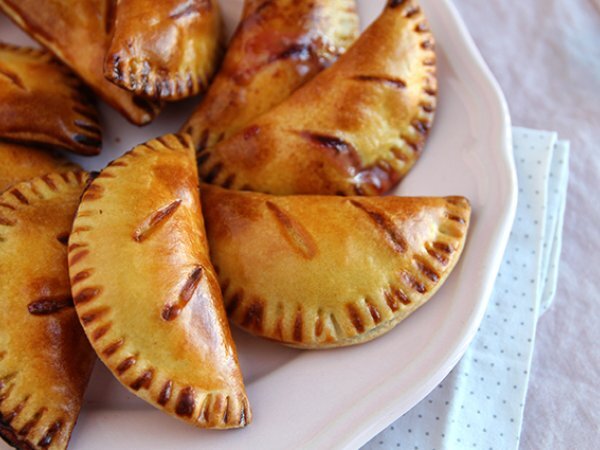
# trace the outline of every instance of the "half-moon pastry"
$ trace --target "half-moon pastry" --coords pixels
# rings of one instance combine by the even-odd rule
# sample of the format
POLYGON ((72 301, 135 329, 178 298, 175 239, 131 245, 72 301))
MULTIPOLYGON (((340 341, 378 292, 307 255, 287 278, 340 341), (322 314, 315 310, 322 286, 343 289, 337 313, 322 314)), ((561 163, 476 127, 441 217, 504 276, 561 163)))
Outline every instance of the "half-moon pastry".
POLYGON ((100 153, 102 144, 98 114, 91 93, 67 68, 57 61, 46 51, 0 43, 0 139, 6 139, 28 144, 61 149, 85 155, 96 155, 100 153))
POLYGON ((232 188, 278 194, 320 194, 373 195, 385 193, 405 175, 419 156, 432 122, 436 101, 436 88, 434 42, 422 11, 415 0, 389 0, 382 14, 337 62, 294 93, 288 100, 251 122, 240 132, 199 155, 200 175, 207 182, 232 188))
POLYGON ((65 0, 0 0, 0 7, 19 27, 47 48, 75 72, 105 101, 120 112, 131 122, 138 125, 149 123, 158 114, 159 108, 157 104, 121 89, 105 79, 103 72, 103 63, 108 44, 109 34, 112 23, 112 0, 79 0, 75 1, 65 0))
POLYGON ((165 100, 178 100, 203 92, 206 88, 216 69, 222 50, 222 22, 217 0, 162 0, 158 2, 149 0, 117 0, 115 19, 111 41, 104 64, 105 77, 119 86, 142 96, 165 100))
POLYGON ((317 0, 308 2, 292 0, 245 0, 242 20, 229 46, 223 65, 200 105, 182 129, 191 134, 197 149, 211 147, 221 140, 240 130, 253 119, 277 105, 290 96, 296 89, 332 63, 354 42, 358 34, 358 17, 354 0, 317 0))
POLYGON ((196 165, 190 137, 167 135, 137 147, 105 168, 84 193, 75 221, 69 247, 70 275, 75 306, 90 341, 101 359, 123 385, 147 402, 171 415, 202 428, 241 428, 250 422, 251 415, 216 276, 211 265, 201 212, 196 165))
POLYGON ((19 449, 65 449, 78 416, 83 396, 95 359, 95 355, 86 338, 73 307, 70 290, 67 262, 67 242, 73 219, 87 176, 82 172, 70 172, 61 174, 51 174, 15 185, 0 196, 0 302, 3 311, 0 315, 0 437, 19 449))
POLYGON ((14 184, 51 173, 57 172, 61 173, 81 169, 77 165, 73 163, 53 152, 49 152, 34 148, 10 143, 0 142, 0 194, 14 184))
POLYGON ((212 259, 220 280, 227 310, 232 322, 250 333, 300 348, 326 348, 359 344, 384 334, 426 302, 443 284, 459 259, 465 242, 470 216, 469 202, 461 197, 435 198, 306 196, 279 196, 227 190, 205 184, 202 189, 204 215, 212 259))

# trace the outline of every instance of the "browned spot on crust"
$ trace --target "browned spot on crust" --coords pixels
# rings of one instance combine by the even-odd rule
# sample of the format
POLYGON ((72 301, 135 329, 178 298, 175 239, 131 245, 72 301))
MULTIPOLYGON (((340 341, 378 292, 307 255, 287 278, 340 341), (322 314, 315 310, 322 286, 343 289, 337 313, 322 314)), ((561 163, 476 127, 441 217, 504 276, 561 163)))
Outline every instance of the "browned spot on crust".
POLYGON ((429 30, 429 27, 427 23, 425 22, 421 22, 415 26, 415 31, 420 32, 418 33, 430 31, 429 30))
POLYGON ((164 385, 159 396, 157 400, 158 404, 162 405, 162 406, 166 405, 169 400, 170 400, 172 393, 173 384, 172 380, 168 380, 164 385))
POLYGON ((388 7, 393 9, 401 6, 407 1, 405 0, 390 0, 388 4, 388 7))
POLYGON ((31 430, 39 421, 43 415, 46 410, 45 406, 35 413, 35 415, 20 429, 18 433, 19 435, 24 437, 28 435, 31 430))
POLYGON ((83 250, 71 256, 70 260, 69 261, 69 266, 73 266, 89 255, 89 251, 87 250, 83 250))
POLYGON ((298 342, 302 342, 303 340, 303 315, 302 310, 300 307, 296 313, 294 324, 293 337, 294 341, 298 342))
POLYGON ((71 253, 76 249, 80 248, 87 247, 87 244, 77 243, 71 243, 68 248, 68 252, 71 253))
POLYGON ((87 269, 89 270, 85 270, 81 271, 74 275, 71 281, 71 285, 74 285, 90 277, 91 275, 91 269, 87 269))
POLYGON ((15 188, 10 191, 10 194, 14 196, 19 202, 25 205, 29 205, 29 201, 28 200, 25 196, 19 189, 15 188))
POLYGON ((68 244, 69 236, 70 235, 68 232, 64 232, 57 235, 56 239, 62 244, 66 246, 68 244))
POLYGON ((209 133, 210 134, 208 129, 205 129, 202 133, 200 139, 196 148, 196 154, 199 155, 205 150, 206 150, 209 137, 209 133))
POLYGON ((132 356, 125 359, 117 366, 116 370, 119 375, 122 375, 134 365, 138 362, 137 361, 135 357, 132 356))
POLYGON ((7 79, 13 84, 22 90, 26 90, 26 88, 22 80, 17 73, 15 73, 7 68, 5 67, 0 66, 0 75, 4 76, 7 79))
POLYGON ((63 425, 62 420, 58 420, 52 424, 47 430, 43 437, 39 441, 37 445, 43 448, 49 447, 51 445, 52 441, 63 425))
POLYGON ((195 407, 195 393, 192 387, 184 387, 180 392, 177 399, 175 411, 177 415, 187 417, 191 417, 194 411, 195 407))
POLYGON ((458 216, 453 214, 447 213, 446 216, 448 220, 454 221, 461 224, 465 224, 466 223, 463 217, 458 216))
POLYGON ((114 342, 107 346, 102 352, 104 356, 108 357, 112 356, 123 344, 125 340, 121 339, 119 340, 114 342))
POLYGON ((102 307, 85 313, 80 316, 81 321, 84 326, 86 326, 103 316, 109 311, 110 311, 110 308, 106 307, 102 307))
POLYGON ((134 382, 130 384, 131 389, 137 391, 142 388, 147 389, 149 388, 152 382, 154 371, 150 368, 137 378, 134 382))
POLYGON ((344 169, 351 167, 357 169, 362 167, 362 163, 359 154, 353 145, 335 136, 325 135, 308 131, 303 131, 298 134, 303 138, 315 144, 342 165, 344 169))
POLYGON ((419 120, 416 119, 411 122, 411 124, 419 133, 424 135, 427 134, 428 130, 428 124, 419 120))
POLYGON ((103 337, 110 330, 112 326, 112 323, 108 323, 98 328, 93 332, 92 337, 93 340, 96 341, 103 337))
POLYGON ((315 332, 316 336, 321 336, 323 332, 324 328, 323 322, 321 318, 321 317, 320 313, 317 317, 315 325, 315 332))
POLYGON ((420 47, 425 50, 432 49, 434 46, 433 42, 430 40, 426 40, 422 42, 421 41, 420 47))
POLYGON ((318 251, 315 240, 302 224, 295 220, 274 203, 268 200, 265 204, 272 213, 278 224, 280 232, 288 242, 290 246, 306 259, 311 259, 315 257, 318 251))
POLYGON ((400 289, 396 288, 390 288, 385 294, 386 301, 390 309, 394 312, 398 311, 400 308, 400 303, 406 305, 410 304, 411 302, 406 295, 400 289))
POLYGON ((0 225, 10 226, 14 226, 16 223, 15 221, 11 220, 8 219, 1 216, 0 217, 0 225))
POLYGON ((226 397, 225 400, 224 414, 223 415, 222 422, 225 424, 227 424, 229 415, 229 397, 226 397))
POLYGON ((434 107, 432 105, 428 104, 421 104, 420 106, 422 110, 428 113, 432 113, 434 111, 434 107))
POLYGON ((440 276, 435 269, 430 266, 427 262, 419 258, 415 258, 415 264, 420 271, 424 275, 433 282, 437 282, 439 280, 440 276))
POLYGON ((448 254, 453 254, 454 250, 449 244, 442 242, 435 242, 432 244, 434 248, 448 254))
POLYGON ((2 418, 6 423, 10 424, 21 412, 24 408, 26 404, 29 399, 29 395, 15 407, 12 412, 11 412, 2 418))
POLYGON ((359 333, 363 333, 365 329, 359 312, 356 307, 352 304, 348 303, 346 306, 347 311, 351 321, 354 327, 359 333))
POLYGON ((359 81, 379 83, 398 89, 406 88, 407 85, 405 81, 401 79, 385 76, 361 75, 353 77, 354 80, 359 81))
POLYGON ((435 96, 437 93, 437 91, 435 89, 428 87, 424 89, 424 91, 425 93, 431 96, 435 96))
POLYGON ((223 169, 224 168, 224 164, 219 162, 214 165, 203 178, 207 183, 213 183, 215 179, 216 179, 223 169))
POLYGON ((230 174, 221 185, 225 188, 228 189, 232 187, 230 186, 233 186, 236 177, 235 174, 230 174))
POLYGON ((95 298, 101 292, 101 288, 97 287, 88 287, 79 292, 73 299, 75 304, 80 304, 88 302, 95 298))
POLYGON ((137 242, 142 242, 148 238, 157 228, 173 215, 180 205, 182 201, 178 199, 168 205, 156 211, 143 221, 138 227, 133 234, 133 239, 137 242))
POLYGON ((413 289, 421 294, 427 293, 427 289, 425 285, 411 274, 407 272, 402 272, 402 276, 405 282, 413 289))
POLYGON ((241 323, 242 326, 248 328, 253 328, 258 332, 262 332, 263 326, 263 319, 264 307, 262 301, 255 299, 253 303, 247 308, 243 319, 241 323))
POLYGON ((212 155, 211 152, 207 152, 198 156, 197 161, 197 165, 200 167, 206 163, 211 156, 212 155))
POLYGON ((368 300, 365 300, 365 302, 373 319, 374 323, 378 324, 379 323, 381 322, 381 315, 379 311, 375 305, 368 300))
POLYGON ((42 180, 51 190, 56 191, 57 189, 57 187, 52 178, 49 174, 42 176, 41 178, 42 180))
POLYGON ((403 253, 407 251, 407 245, 406 241, 392 220, 388 216, 381 212, 376 211, 355 200, 350 200, 351 204, 368 215, 372 220, 384 233, 387 238, 387 241, 395 251, 403 253))
POLYGON ((121 161, 117 160, 112 162, 109 164, 109 167, 125 167, 128 165, 125 161, 121 161))
POLYGON ((102 198, 104 191, 104 187, 99 184, 95 183, 89 185, 85 191, 83 198, 84 201, 93 201, 102 198))
POLYGON ((239 291, 238 291, 232 295, 227 303, 226 307, 226 311, 228 315, 232 315, 237 309, 241 303, 243 299, 243 291, 241 290, 239 291))
POLYGON ((0 203, 0 207, 2 207, 11 210, 15 210, 17 209, 13 206, 9 204, 5 203, 1 202, 3 203, 0 203))
POLYGON ((447 265, 449 261, 447 257, 443 254, 438 251, 435 250, 432 245, 428 243, 427 245, 426 243, 426 250, 428 254, 444 265, 447 265))
POLYGON ((180 292, 178 302, 174 304, 169 304, 164 307, 162 313, 162 318, 167 321, 174 320, 181 312, 189 302, 193 296, 202 278, 203 272, 202 267, 198 266, 193 269, 180 292))
POLYGON ((410 18, 420 13, 420 9, 418 6, 414 6, 409 8, 408 8, 405 14, 406 19, 407 18, 410 18))
POLYGON ((28 304, 28 310, 30 314, 35 315, 49 315, 57 312, 65 308, 73 306, 73 300, 70 295, 66 295, 59 297, 43 297, 36 300, 28 304))

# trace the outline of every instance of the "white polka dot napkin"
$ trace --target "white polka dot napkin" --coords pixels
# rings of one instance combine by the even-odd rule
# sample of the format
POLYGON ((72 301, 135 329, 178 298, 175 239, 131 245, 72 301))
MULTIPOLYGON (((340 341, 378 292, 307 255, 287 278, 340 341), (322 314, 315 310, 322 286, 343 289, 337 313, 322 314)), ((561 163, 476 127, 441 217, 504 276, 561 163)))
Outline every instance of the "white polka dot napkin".
POLYGON ((567 189, 569 146, 567 142, 557 140, 556 133, 513 128, 513 145, 519 185, 519 194, 517 214, 494 291, 476 337, 460 362, 440 385, 420 403, 366 445, 365 450, 400 448, 414 450, 468 449, 505 450, 518 448, 523 413, 538 317, 549 307, 555 294, 567 189))

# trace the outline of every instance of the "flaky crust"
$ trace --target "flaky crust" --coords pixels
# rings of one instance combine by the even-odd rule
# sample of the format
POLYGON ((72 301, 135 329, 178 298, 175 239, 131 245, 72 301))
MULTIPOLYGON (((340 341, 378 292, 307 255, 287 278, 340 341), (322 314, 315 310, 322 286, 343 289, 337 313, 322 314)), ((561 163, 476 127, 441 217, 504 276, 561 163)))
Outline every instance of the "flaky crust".
POLYGON ((300 348, 329 348, 363 343, 388 331, 427 301, 445 281, 460 257, 469 225, 470 209, 468 201, 461 197, 436 198, 301 196, 273 196, 255 193, 231 191, 208 185, 202 187, 203 208, 212 259, 220 280, 227 310, 232 322, 250 333, 300 348))
POLYGON ((108 44, 108 35, 112 22, 112 0, 79 0, 75 2, 68 0, 0 0, 0 8, 22 29, 47 48, 75 72, 105 101, 120 112, 131 122, 138 125, 149 123, 158 113, 158 105, 142 98, 136 97, 105 79, 103 72, 103 63, 108 44))
POLYGON ((199 155, 200 174, 205 181, 227 187, 278 194, 319 194, 374 195, 386 192, 400 180, 413 165, 420 153, 431 125, 436 104, 436 89, 434 42, 422 11, 415 0, 390 0, 381 15, 337 63, 317 76, 277 107, 253 121, 243 130, 211 149, 207 149, 199 155))
POLYGON ((0 194, 14 184, 51 173, 57 172, 62 173, 79 169, 80 167, 55 153, 46 151, 35 148, 10 143, 0 142, 0 194))
POLYGON ((106 78, 119 86, 135 93, 149 98, 173 101, 195 95, 205 90, 216 69, 222 50, 223 25, 217 0, 117 0, 115 22, 111 40, 104 63, 104 73, 106 78))
POLYGON ((85 87, 67 68, 57 61, 46 51, 0 43, 0 139, 7 139, 29 144, 53 148, 58 148, 85 155, 96 155, 100 152, 102 144, 98 114, 91 94, 85 87))
POLYGON ((87 341, 72 304, 67 267, 67 241, 75 212, 86 178, 84 172, 70 172, 61 174, 52 174, 15 185, 0 196, 0 300, 3 312, 0 316, 0 436, 10 444, 23 449, 65 449, 78 416, 83 396, 95 359, 94 353, 87 341))
POLYGON ((229 46, 223 65, 200 105, 182 129, 191 134, 195 145, 200 150, 213 146, 218 142, 240 130, 253 119, 282 102, 303 84, 332 63, 355 41, 358 33, 358 19, 354 0, 320 0, 299 2, 295 0, 245 0, 242 20, 229 46))
POLYGON ((81 322, 97 354, 120 382, 131 391, 157 408, 196 426, 206 428, 232 428, 245 426, 252 419, 224 309, 218 283, 209 258, 200 204, 194 154, 189 137, 168 135, 139 146, 109 165, 91 184, 83 196, 69 244, 69 261, 73 298, 81 322))

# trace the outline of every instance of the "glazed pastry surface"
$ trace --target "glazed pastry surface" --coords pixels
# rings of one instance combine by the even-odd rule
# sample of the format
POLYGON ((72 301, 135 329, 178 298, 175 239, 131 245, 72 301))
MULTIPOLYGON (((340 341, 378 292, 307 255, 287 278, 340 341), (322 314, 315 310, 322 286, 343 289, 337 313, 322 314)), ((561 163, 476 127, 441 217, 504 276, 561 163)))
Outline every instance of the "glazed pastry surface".
POLYGON ((0 0, 0 8, 19 26, 27 33, 47 48, 68 66, 106 102, 121 113, 131 122, 137 125, 143 125, 153 120, 158 113, 160 107, 156 103, 137 97, 106 80, 103 71, 103 63, 108 44, 109 35, 113 21, 113 0, 79 0, 75 1, 65 0, 0 0))
POLYGON ((203 207, 212 259, 220 279, 226 306, 231 321, 250 333, 300 348, 329 348, 364 343, 388 331, 431 298, 445 281, 461 255, 469 226, 470 204, 462 197, 434 198, 304 196, 278 196, 226 190, 215 186, 202 185, 203 207))
POLYGON ((169 101, 178 100, 203 92, 206 88, 216 69, 222 49, 222 37, 223 25, 217 0, 162 0, 158 2, 150 0, 117 0, 114 26, 110 43, 104 63, 104 73, 107 79, 121 87, 142 96, 169 101))
POLYGON ((358 34, 358 17, 354 0, 315 0, 311 2, 291 0, 246 0, 242 19, 230 43, 222 66, 206 95, 196 110, 182 129, 191 134, 198 151, 210 147, 238 131, 259 115, 268 111, 286 99, 298 88, 336 60, 355 40, 358 34))
POLYGON ((84 193, 75 221, 69 245, 69 266, 74 303, 81 322, 92 345, 103 362, 126 388, 158 409, 196 426, 206 428, 241 428, 250 422, 251 416, 234 345, 228 326, 218 282, 209 258, 202 217, 194 152, 189 137, 167 135, 137 147, 106 167, 84 193))
POLYGON ((432 123, 436 102, 436 86, 434 41, 421 8, 415 0, 391 0, 380 16, 336 63, 306 84, 280 105, 250 122, 244 129, 215 146, 199 152, 200 175, 206 182, 234 189, 249 190, 281 195, 288 194, 378 195, 387 192, 405 176, 420 154, 432 123))
POLYGON ((86 338, 73 307, 69 284, 67 261, 67 241, 80 196, 87 178, 83 172, 68 172, 60 174, 51 174, 15 185, 0 195, 0 300, 3 312, 0 316, 0 436, 11 445, 24 449, 65 449, 78 416, 83 396, 95 359, 95 355, 86 338))
POLYGON ((69 69, 56 60, 46 51, 0 43, 0 139, 7 140, 51 148, 58 148, 79 154, 92 156, 101 153, 102 140, 99 119, 93 96, 69 69))

